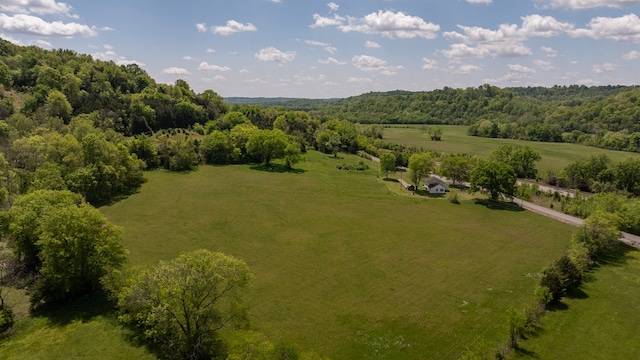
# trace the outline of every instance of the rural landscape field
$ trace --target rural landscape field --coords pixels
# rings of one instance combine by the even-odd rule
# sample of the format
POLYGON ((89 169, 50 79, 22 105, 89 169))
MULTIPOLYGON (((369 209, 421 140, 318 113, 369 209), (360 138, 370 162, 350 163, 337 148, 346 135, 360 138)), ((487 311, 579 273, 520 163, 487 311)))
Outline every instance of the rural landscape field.
POLYGON ((0 0, 0 359, 319 360, 469 360, 596 359, 637 360, 640 354, 640 96, 637 42, 640 36, 639 0, 527 0, 405 1, 299 2, 283 0, 200 2, 0 0))

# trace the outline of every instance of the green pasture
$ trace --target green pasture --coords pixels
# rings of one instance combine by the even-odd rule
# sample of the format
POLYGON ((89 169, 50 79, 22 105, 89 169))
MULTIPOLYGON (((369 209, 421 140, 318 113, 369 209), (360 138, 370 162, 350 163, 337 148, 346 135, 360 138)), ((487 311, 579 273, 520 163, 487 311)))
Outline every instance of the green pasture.
POLYGON ((596 148, 577 144, 532 142, 520 140, 476 137, 467 135, 467 126, 441 125, 436 126, 443 129, 442 141, 432 141, 420 125, 408 127, 392 126, 384 129, 384 140, 410 146, 422 147, 426 150, 454 153, 466 153, 483 157, 488 157, 494 149, 501 145, 527 145, 541 153, 542 159, 537 166, 540 176, 546 176, 548 170, 553 169, 559 170, 571 163, 581 159, 588 159, 591 155, 606 154, 613 162, 618 162, 629 156, 639 157, 640 154, 596 148))
POLYGON ((541 321, 539 332, 521 344, 520 350, 515 354, 517 359, 603 359, 637 359, 640 352, 640 333, 638 329, 640 306, 638 299, 638 291, 640 287, 640 250, 628 248, 626 254, 618 261, 604 265, 589 274, 580 292, 563 299, 561 304, 551 311, 545 313, 541 321))
POLYGON ((375 176, 375 164, 366 172, 337 170, 335 164, 356 163, 358 158, 344 155, 340 160, 311 151, 297 172, 278 172, 250 166, 203 167, 187 175, 160 171, 146 173, 148 180, 139 193, 112 206, 101 208, 109 220, 125 228, 124 236, 132 264, 149 266, 174 257, 181 252, 204 248, 223 252, 244 259, 257 277, 246 298, 250 309, 252 326, 272 339, 289 341, 302 350, 312 350, 335 359, 455 359, 472 343, 478 340, 497 342, 506 339, 505 314, 508 307, 519 307, 530 299, 540 270, 563 252, 574 228, 529 212, 496 209, 468 200, 457 206, 444 199, 419 197, 390 191, 389 182, 375 176))

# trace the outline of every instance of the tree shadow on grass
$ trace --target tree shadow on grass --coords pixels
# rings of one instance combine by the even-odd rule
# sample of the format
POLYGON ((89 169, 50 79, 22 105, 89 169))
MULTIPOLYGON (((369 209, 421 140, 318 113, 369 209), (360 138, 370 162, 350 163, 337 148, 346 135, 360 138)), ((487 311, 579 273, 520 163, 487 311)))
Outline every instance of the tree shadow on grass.
POLYGON ((525 210, 516 203, 512 202, 506 202, 489 199, 475 199, 474 202, 475 204, 484 206, 489 209, 494 210, 502 210, 518 212, 525 210))
POLYGON ((384 179, 383 177, 383 181, 390 182, 400 183, 399 182, 399 180, 397 179, 385 177, 384 179))
POLYGON ((623 243, 619 243, 617 246, 608 253, 598 258, 598 262, 599 266, 622 266, 626 265, 630 257, 630 253, 635 252, 640 250, 627 244, 623 243))
POLYGON ((87 322, 98 316, 115 316, 116 313, 114 304, 103 291, 84 295, 78 298, 54 303, 41 306, 31 312, 33 317, 43 317, 48 319, 52 325, 63 326, 75 321, 79 320, 83 322, 87 322))
POLYGON ((289 168, 284 165, 280 164, 276 164, 266 165, 261 164, 259 165, 253 165, 249 168, 252 170, 267 172, 278 173, 290 173, 299 174, 307 172, 303 169, 293 168, 289 168))
POLYGON ((535 351, 529 350, 520 346, 516 346, 514 350, 517 355, 518 353, 518 356, 530 358, 539 358, 539 356, 535 351))

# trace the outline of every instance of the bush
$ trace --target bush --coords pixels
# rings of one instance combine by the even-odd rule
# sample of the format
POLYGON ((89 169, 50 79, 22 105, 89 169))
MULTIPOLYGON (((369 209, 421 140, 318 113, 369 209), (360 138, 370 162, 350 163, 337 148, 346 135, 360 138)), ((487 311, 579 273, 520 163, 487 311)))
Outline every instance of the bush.
POLYGON ((3 334, 12 327, 14 323, 14 319, 13 312, 11 308, 5 306, 1 306, 0 309, 0 334, 3 334))

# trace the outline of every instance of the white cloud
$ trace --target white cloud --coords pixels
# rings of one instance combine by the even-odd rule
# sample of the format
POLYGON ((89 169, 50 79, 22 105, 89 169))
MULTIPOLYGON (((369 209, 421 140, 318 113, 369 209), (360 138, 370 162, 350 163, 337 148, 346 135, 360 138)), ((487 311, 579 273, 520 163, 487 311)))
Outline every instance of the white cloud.
POLYGON ((5 14, 0 14, 0 29, 10 32, 46 36, 63 36, 67 37, 80 36, 96 36, 97 33, 95 29, 86 25, 73 22, 65 23, 59 21, 47 22, 40 18, 24 14, 17 14, 13 16, 8 16, 5 14))
POLYGON ((490 4, 494 1, 492 0, 466 0, 466 2, 474 4, 490 4))
POLYGON ((353 77, 349 77, 347 81, 347 82, 354 83, 371 83, 372 81, 371 79, 367 78, 361 78, 353 77))
POLYGON ((281 3, 281 0, 272 0, 273 3, 281 3))
POLYGON ((531 73, 529 74, 536 73, 536 71, 535 70, 519 64, 509 64, 508 67, 511 71, 521 73, 531 73))
POLYGON ((195 25, 198 32, 205 32, 207 31, 207 27, 205 23, 198 23, 195 25))
POLYGON ((144 68, 146 65, 142 62, 135 60, 130 60, 125 57, 118 54, 114 51, 111 45, 105 44, 103 47, 105 51, 101 52, 93 53, 92 56, 97 59, 104 61, 112 61, 118 65, 125 65, 136 64, 141 67, 144 68))
POLYGON ((615 70, 619 67, 618 66, 617 64, 609 63, 605 63, 603 64, 599 64, 593 65, 592 70, 595 73, 599 73, 610 72, 615 70))
POLYGON ((234 20, 228 20, 225 26, 215 26, 211 29, 215 34, 228 35, 239 32, 253 32, 258 30, 252 23, 243 24, 234 20))
POLYGON ((324 50, 331 54, 333 54, 338 50, 330 44, 317 41, 309 40, 305 40, 305 43, 314 46, 319 46, 324 48, 324 50))
POLYGON ((344 65, 348 63, 341 61, 335 59, 331 57, 329 57, 325 60, 318 60, 319 63, 324 64, 325 64, 344 65))
POLYGON ((555 68, 551 62, 549 61, 538 60, 534 60, 533 63, 539 68, 543 70, 547 71, 555 69, 555 68))
POLYGON ((640 0, 535 0, 540 3, 548 7, 557 8, 564 7, 574 9, 584 9, 600 7, 619 8, 628 7, 636 5, 640 5, 640 0))
POLYGON ((422 69, 427 70, 433 70, 437 69, 438 61, 426 58, 425 58, 422 59, 423 64, 422 69))
POLYGON ((220 66, 212 64, 208 64, 207 62, 201 62, 198 68, 198 70, 209 71, 216 71, 225 72, 231 70, 229 67, 224 66, 220 66))
POLYGON ((367 14, 364 18, 358 18, 348 17, 348 24, 338 25, 338 29, 344 32, 359 32, 367 34, 380 34, 381 36, 393 39, 407 39, 419 37, 427 39, 432 39, 436 38, 441 26, 432 23, 428 23, 418 16, 411 16, 401 12, 383 11, 381 10, 376 13, 367 14))
POLYGON ((168 68, 164 69, 160 72, 163 74, 170 75, 190 75, 191 73, 187 70, 183 68, 175 67, 170 67, 168 68))
POLYGON ((556 57, 557 55, 557 50, 554 49, 549 47, 542 46, 541 48, 547 55, 547 57, 556 57))
POLYGON ((447 72, 457 74, 467 74, 473 72, 481 71, 483 69, 480 67, 475 65, 467 64, 461 64, 463 65, 455 66, 450 66, 447 70, 447 72))
POLYGON ((396 75, 398 70, 404 69, 402 66, 391 66, 387 64, 384 60, 371 56, 365 55, 357 55, 352 58, 352 62, 355 67, 362 71, 369 72, 375 72, 379 73, 383 75, 396 75))
POLYGON ((238 72, 242 74, 246 74, 251 72, 248 69, 244 68, 242 70, 241 68, 238 72))
POLYGON ((22 14, 33 13, 41 15, 54 14, 60 14, 70 16, 72 9, 71 5, 61 2, 57 2, 54 0, 2 0, 0 3, 0 10, 13 13, 20 13, 22 14))
POLYGON ((375 42, 371 41, 367 41, 366 40, 365 47, 370 48, 381 48, 381 45, 375 42))
POLYGON ((206 50, 206 53, 215 53, 216 51, 215 49, 209 48, 206 50))
POLYGON ((622 59, 627 60, 631 60, 640 59, 640 52, 636 51, 632 51, 622 55, 622 59))
POLYGON ((189 61, 192 60, 196 60, 190 56, 183 56, 182 59, 185 60, 189 61))
POLYGON ((550 37, 573 31, 575 26, 569 23, 561 22, 549 16, 530 15, 521 18, 523 24, 519 27, 514 24, 501 24, 496 30, 458 25, 462 32, 446 32, 442 35, 453 43, 448 50, 441 51, 442 54, 449 58, 476 57, 483 57, 487 56, 502 57, 530 56, 533 52, 524 44, 530 37, 550 37))
POLYGON ((332 12, 336 12, 339 8, 339 5, 335 4, 337 3, 331 2, 327 4, 327 5, 330 9, 332 12))
POLYGON ((337 15, 338 14, 334 14, 334 16, 330 18, 328 17, 324 17, 318 14, 314 14, 313 16, 314 22, 315 20, 314 24, 310 25, 311 28, 318 28, 330 26, 338 26, 343 24, 346 19, 337 15))
POLYGON ((640 18, 635 14, 629 14, 618 18, 602 17, 593 18, 589 23, 587 29, 577 29, 573 31, 569 34, 576 37, 587 37, 595 39, 608 39, 616 41, 640 41, 640 18))
POLYGON ((259 52, 255 54, 255 58, 260 61, 269 61, 284 62, 288 62, 294 60, 296 56, 296 52, 292 51, 283 52, 279 50, 274 47, 267 48, 262 48, 259 52))

